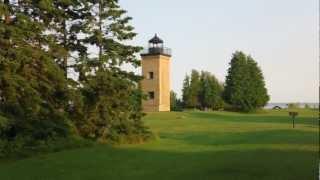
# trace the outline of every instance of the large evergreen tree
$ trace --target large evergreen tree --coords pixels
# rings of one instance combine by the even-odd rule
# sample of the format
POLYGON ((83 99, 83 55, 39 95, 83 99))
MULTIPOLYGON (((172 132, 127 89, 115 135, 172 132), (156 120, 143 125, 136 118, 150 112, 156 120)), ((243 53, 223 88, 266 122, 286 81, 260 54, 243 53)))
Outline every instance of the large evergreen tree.
MULTIPOLYGON (((76 58, 82 55, 87 53, 87 47, 82 43, 83 37, 83 33, 85 30, 87 25, 83 19, 88 16, 90 17, 90 11, 88 1, 84 0, 51 0, 41 1, 37 0, 32 2, 32 7, 33 11, 32 15, 45 24, 46 28, 46 33, 52 42, 49 45, 50 52, 54 54, 55 60, 63 70, 65 72, 65 76, 67 76, 68 71, 68 66, 77 59, 76 58)), ((29 3, 28 0, 24 2, 29 3)))
POLYGON ((228 70, 228 74, 226 78, 225 88, 224 93, 224 97, 226 102, 233 106, 235 109, 243 111, 253 111, 264 106, 268 102, 269 98, 265 84, 262 72, 255 61, 251 57, 246 55, 242 51, 234 53, 230 63, 230 67, 228 70))
POLYGON ((43 140, 52 139, 56 137, 66 136, 69 130, 69 123, 66 118, 64 111, 67 105, 68 99, 68 95, 67 82, 64 77, 63 73, 53 60, 52 55, 47 48, 51 40, 43 33, 45 30, 45 25, 34 16, 35 11, 32 7, 32 3, 28 1, 18 4, 14 4, 9 1, 3 1, 0 5, 1 9, 0 13, 0 17, 6 17, 0 19, 0 113, 11 121, 2 133, 0 138, 12 141, 16 139, 22 138, 31 143, 38 142, 35 140, 43 140))
POLYGON ((131 137, 129 136, 142 137, 146 130, 141 121, 141 108, 136 107, 139 103, 132 101, 128 101, 128 99, 137 100, 136 95, 141 94, 138 83, 141 79, 141 77, 122 69, 120 65, 129 64, 138 67, 141 62, 136 58, 135 53, 139 52, 142 48, 125 44, 124 42, 132 39, 136 35, 133 31, 133 27, 128 24, 131 18, 126 16, 126 11, 122 10, 118 4, 117 0, 98 1, 94 0, 89 2, 89 9, 90 15, 84 20, 87 28, 85 30, 86 37, 83 42, 90 46, 96 47, 97 51, 92 53, 87 56, 82 56, 77 63, 77 69, 80 75, 79 80, 83 97, 83 103, 78 104, 83 108, 82 118, 77 118, 76 125, 81 135, 87 137, 95 139, 117 141, 124 136, 131 137))
POLYGON ((134 53, 140 52, 140 47, 130 46, 125 43, 136 35, 133 31, 133 27, 128 24, 131 18, 126 16, 126 12, 120 8, 117 0, 98 1, 94 0, 54 0, 16 1, 2 0, 0 5, 0 115, 4 117, 0 122, 0 140, 14 141, 22 138, 28 143, 50 140, 60 137, 67 137, 70 132, 88 138, 111 141, 121 141, 126 138, 133 141, 144 140, 150 134, 148 130, 142 123, 141 101, 142 95, 138 85, 141 77, 122 69, 121 65, 130 64, 137 68, 140 64, 134 53), (79 74, 79 79, 72 81, 66 77, 68 60, 75 60, 74 68, 79 74), (89 47, 97 47, 98 53, 88 51, 89 47))

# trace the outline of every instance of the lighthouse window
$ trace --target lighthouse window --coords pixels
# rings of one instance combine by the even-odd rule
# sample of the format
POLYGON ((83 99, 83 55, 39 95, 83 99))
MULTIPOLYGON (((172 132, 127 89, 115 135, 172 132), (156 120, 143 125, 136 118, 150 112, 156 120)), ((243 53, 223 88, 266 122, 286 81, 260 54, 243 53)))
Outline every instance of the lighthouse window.
POLYGON ((154 77, 154 76, 153 72, 149 72, 148 75, 148 79, 153 79, 154 77))
POLYGON ((154 92, 152 91, 153 92, 148 92, 149 99, 154 99, 154 92))

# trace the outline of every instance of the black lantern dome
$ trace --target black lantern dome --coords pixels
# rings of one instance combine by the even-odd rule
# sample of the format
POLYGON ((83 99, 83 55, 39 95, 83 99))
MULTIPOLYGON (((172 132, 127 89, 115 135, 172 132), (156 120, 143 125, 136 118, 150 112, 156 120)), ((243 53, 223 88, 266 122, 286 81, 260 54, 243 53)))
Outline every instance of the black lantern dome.
POLYGON ((151 40, 150 38, 149 43, 154 44, 163 44, 163 40, 158 37, 156 33, 155 35, 151 40))
POLYGON ((149 41, 149 47, 146 49, 144 51, 141 55, 143 56, 150 55, 160 55, 171 56, 171 50, 169 48, 165 48, 164 45, 164 41, 155 34, 155 36, 151 39, 149 41))

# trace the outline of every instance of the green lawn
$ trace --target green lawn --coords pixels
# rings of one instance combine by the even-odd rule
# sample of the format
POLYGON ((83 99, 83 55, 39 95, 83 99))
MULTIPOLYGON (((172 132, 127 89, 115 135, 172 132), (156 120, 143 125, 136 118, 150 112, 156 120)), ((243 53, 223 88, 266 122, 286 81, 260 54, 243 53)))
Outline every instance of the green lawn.
POLYGON ((136 180, 164 180, 168 179, 187 180, 201 180, 205 179, 212 180, 236 179, 247 180, 255 179, 260 180, 309 180, 316 179, 318 141, 317 112, 309 110, 300 111, 295 130, 292 127, 291 120, 285 110, 280 111, 268 111, 264 113, 254 114, 229 113, 225 112, 206 112, 154 113, 148 114, 145 118, 147 125, 158 135, 158 139, 145 144, 131 145, 124 145, 116 147, 110 147, 106 145, 97 145, 93 147, 53 153, 15 161, 0 161, 0 180, 7 180, 58 180, 62 179, 71 180, 87 179, 94 180, 98 179, 113 180, 121 180, 125 179, 136 180))

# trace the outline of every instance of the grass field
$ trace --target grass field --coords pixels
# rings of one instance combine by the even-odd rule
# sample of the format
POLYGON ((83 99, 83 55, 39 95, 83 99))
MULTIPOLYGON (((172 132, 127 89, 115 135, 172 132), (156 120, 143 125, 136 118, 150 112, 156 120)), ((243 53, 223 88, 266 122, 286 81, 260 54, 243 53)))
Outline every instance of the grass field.
POLYGON ((317 112, 309 110, 300 110, 300 114, 296 121, 296 129, 292 128, 291 120, 288 116, 288 112, 283 111, 269 111, 257 114, 247 114, 224 112, 204 112, 154 113, 148 114, 145 118, 146 123, 159 137, 158 139, 144 144, 111 147, 107 145, 99 145, 89 148, 77 149, 42 155, 26 159, 14 161, 0 161, 0 180, 7 180, 78 180, 85 179, 94 180, 98 179, 115 180, 165 180, 169 179, 186 180, 225 180, 250 180, 254 179, 261 180, 312 180, 316 179, 318 153, 318 139, 317 112))

